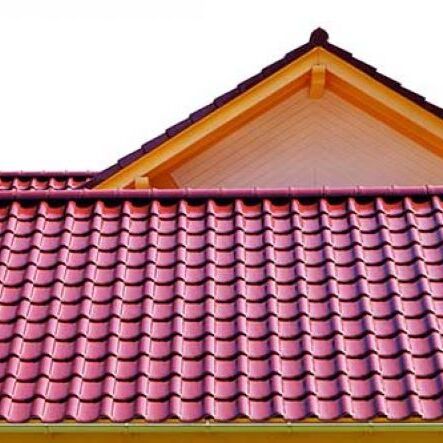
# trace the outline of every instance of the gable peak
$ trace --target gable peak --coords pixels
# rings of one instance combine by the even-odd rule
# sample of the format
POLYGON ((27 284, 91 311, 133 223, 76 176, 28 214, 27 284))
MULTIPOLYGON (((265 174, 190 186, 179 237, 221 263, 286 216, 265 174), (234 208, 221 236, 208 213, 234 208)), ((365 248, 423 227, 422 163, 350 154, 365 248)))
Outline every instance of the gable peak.
POLYGON ((327 31, 320 27, 319 27, 314 30, 311 33, 309 42, 312 44, 316 46, 321 46, 327 43, 329 36, 327 32, 327 31))
POLYGON ((306 88, 311 99, 321 98, 327 89, 411 139, 428 148, 443 157, 443 109, 429 103, 422 97, 404 88, 398 83, 377 72, 375 68, 353 57, 351 53, 329 43, 329 35, 325 29, 318 27, 312 31, 309 42, 293 50, 254 76, 241 83, 237 87, 215 99, 212 103, 198 110, 182 121, 166 130, 163 134, 151 140, 135 151, 120 159, 117 163, 98 174, 84 185, 88 188, 111 189, 151 186, 172 188, 177 186, 171 172, 177 165, 182 164, 243 125, 277 104, 285 97, 306 88))

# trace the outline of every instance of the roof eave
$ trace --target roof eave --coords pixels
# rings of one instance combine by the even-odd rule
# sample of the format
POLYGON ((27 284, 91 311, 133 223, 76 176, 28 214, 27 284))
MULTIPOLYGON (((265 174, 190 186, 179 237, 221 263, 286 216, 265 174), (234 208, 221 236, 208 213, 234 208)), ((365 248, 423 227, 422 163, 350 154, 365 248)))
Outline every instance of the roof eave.
POLYGON ((49 424, 45 423, 13 424, 0 424, 0 433, 35 433, 58 434, 97 433, 219 433, 340 433, 415 432, 443 432, 443 422, 363 422, 341 423, 334 422, 314 423, 215 423, 211 422, 197 423, 132 423, 65 423, 49 424))

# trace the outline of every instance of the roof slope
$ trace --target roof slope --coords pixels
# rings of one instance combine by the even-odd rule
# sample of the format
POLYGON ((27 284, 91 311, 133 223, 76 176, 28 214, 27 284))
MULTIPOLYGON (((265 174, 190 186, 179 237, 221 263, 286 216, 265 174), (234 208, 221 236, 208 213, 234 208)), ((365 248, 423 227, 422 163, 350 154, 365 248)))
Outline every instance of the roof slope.
POLYGON ((398 82, 380 73, 373 67, 357 59, 350 53, 328 42, 328 34, 323 29, 319 28, 312 32, 309 42, 291 51, 281 59, 266 67, 260 72, 244 81, 235 88, 217 98, 211 103, 192 113, 189 117, 167 129, 164 133, 143 144, 140 148, 122 158, 115 164, 99 173, 86 184, 87 188, 92 188, 153 150, 181 132, 252 88, 259 83, 304 55, 316 47, 322 47, 389 88, 415 103, 424 109, 443 119, 443 109, 428 102, 424 97, 405 88, 398 82))
POLYGON ((396 421, 414 416, 427 420, 443 418, 443 294, 443 205, 440 188, 388 189, 357 189, 349 190, 285 190, 140 192, 130 191, 2 192, 0 210, 0 359, 0 417, 15 423, 35 418, 48 422, 72 419, 85 422, 106 418, 119 422, 140 418, 154 422, 173 418, 188 421, 210 418, 223 421, 243 417, 259 421, 277 417, 292 421, 313 417, 328 421, 347 416, 360 421, 380 416, 396 421))
POLYGON ((41 171, 36 172, 20 171, 0 171, 0 191, 9 191, 13 190, 22 191, 47 190, 66 190, 79 188, 95 175, 96 173, 89 171, 76 172, 60 171, 53 171, 49 172, 41 171))

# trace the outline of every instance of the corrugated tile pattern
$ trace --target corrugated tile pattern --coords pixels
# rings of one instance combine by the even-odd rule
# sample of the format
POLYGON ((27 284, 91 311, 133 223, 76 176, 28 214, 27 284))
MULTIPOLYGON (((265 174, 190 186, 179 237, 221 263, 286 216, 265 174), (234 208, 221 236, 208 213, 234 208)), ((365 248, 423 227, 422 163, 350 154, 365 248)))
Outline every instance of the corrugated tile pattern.
POLYGON ((20 191, 47 190, 68 190, 78 188, 88 181, 88 180, 96 174, 93 172, 26 172, 22 171, 10 172, 0 172, 0 191, 7 191, 16 190, 20 191))
POLYGON ((259 421, 275 417, 296 421, 311 417, 330 421, 344 416, 363 421, 380 415, 396 421, 413 416, 431 420, 443 417, 443 341, 443 205, 439 196, 406 197, 241 199, 237 198, 165 201, 98 200, 2 202, 0 213, 0 417, 15 423, 35 418, 51 423, 71 418, 85 423, 105 417, 117 422, 140 418, 155 422, 173 418, 189 421, 211 418, 224 421, 245 417, 259 421))

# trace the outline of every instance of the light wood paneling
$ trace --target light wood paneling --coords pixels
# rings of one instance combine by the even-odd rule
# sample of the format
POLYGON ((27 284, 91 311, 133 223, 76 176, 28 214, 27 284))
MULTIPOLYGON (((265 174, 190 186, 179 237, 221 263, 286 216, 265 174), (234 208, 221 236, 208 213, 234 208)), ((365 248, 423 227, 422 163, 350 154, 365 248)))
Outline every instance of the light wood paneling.
POLYGON ((326 91, 320 99, 312 100, 305 88, 226 137, 173 171, 172 176, 179 187, 242 187, 259 186, 264 187, 311 186, 400 185, 443 184, 443 160, 432 152, 339 97, 330 91, 326 91))

